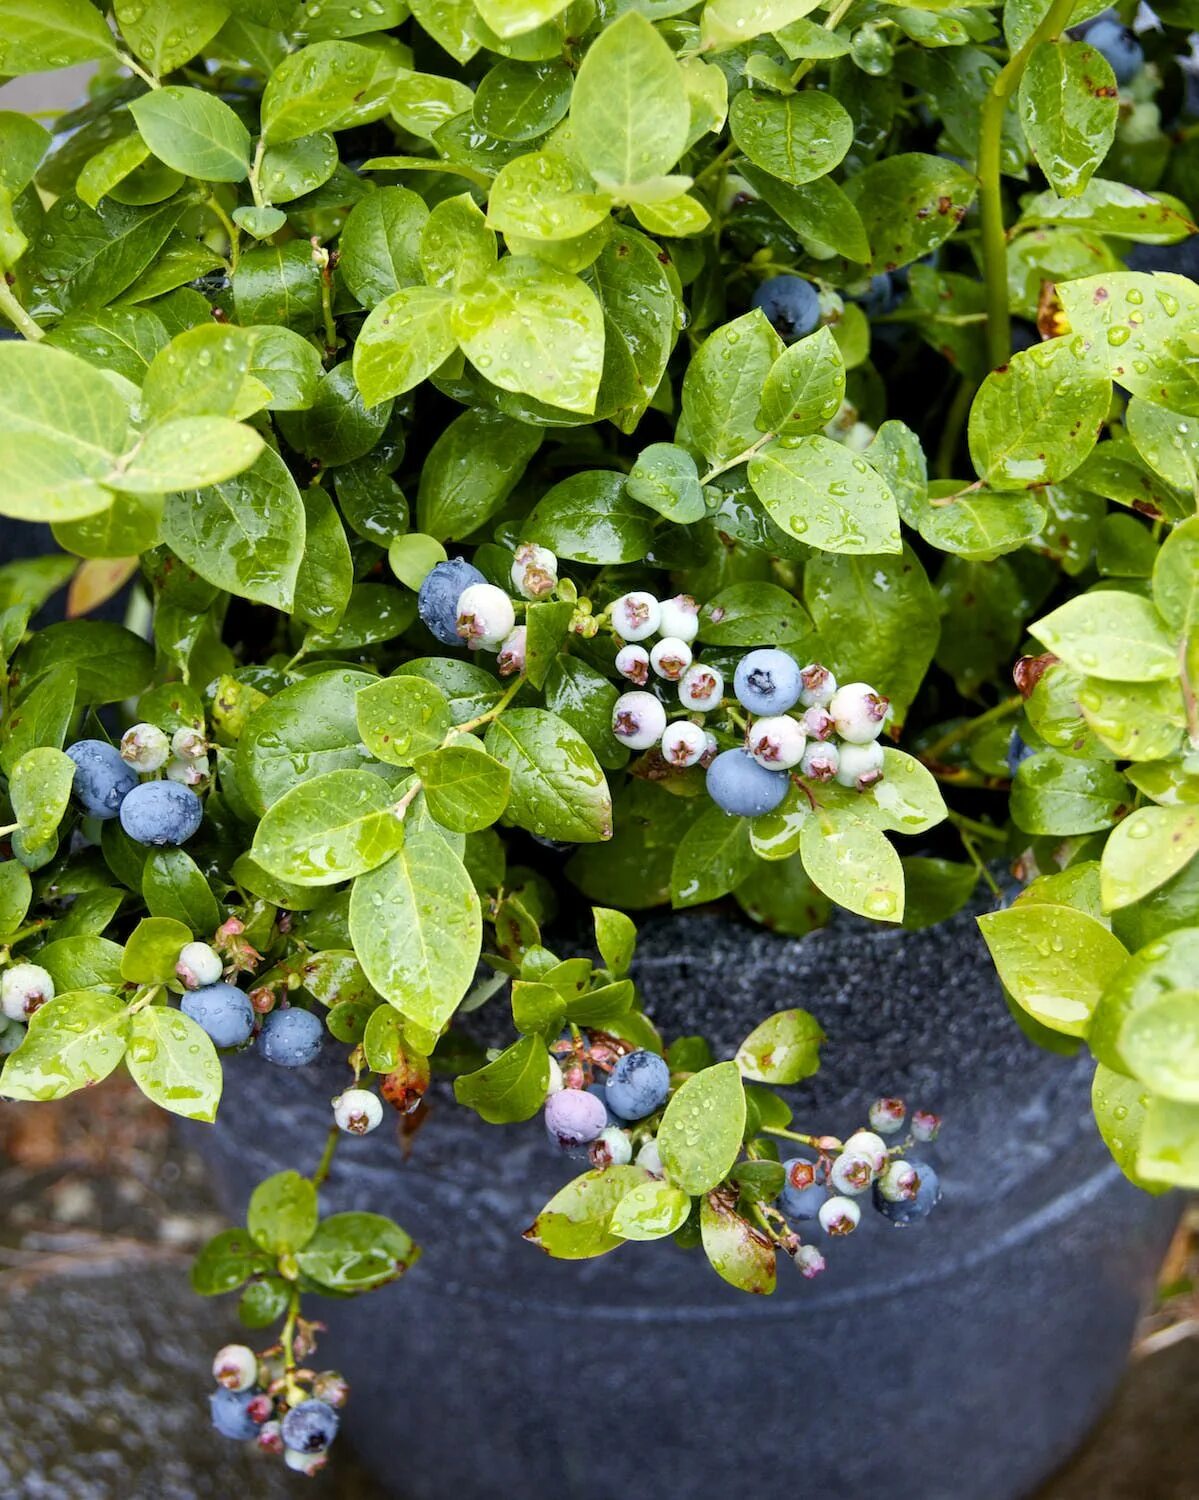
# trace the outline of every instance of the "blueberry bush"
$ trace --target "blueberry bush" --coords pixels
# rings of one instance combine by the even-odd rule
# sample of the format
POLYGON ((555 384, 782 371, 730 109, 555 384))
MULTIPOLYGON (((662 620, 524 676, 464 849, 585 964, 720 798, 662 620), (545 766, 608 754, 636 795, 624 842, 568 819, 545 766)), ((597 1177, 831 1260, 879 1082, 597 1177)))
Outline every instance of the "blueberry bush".
POLYGON ((272 1176, 194 1268, 200 1293, 237 1292, 247 1328, 281 1327, 268 1349, 229 1345, 216 1356, 212 1422, 310 1472, 323 1464, 348 1389, 340 1374, 308 1367, 317 1334, 303 1297, 364 1293, 402 1274, 418 1251, 402 1228, 373 1213, 318 1213, 336 1142, 423 1109, 433 1078, 488 1123, 532 1120, 581 1168, 525 1231, 548 1254, 577 1259, 672 1235, 742 1289, 769 1293, 780 1253, 810 1278, 869 1201, 891 1225, 917 1224, 937 1203, 936 1115, 881 1098, 848 1136, 797 1127, 783 1094, 817 1070, 822 1029, 803 1009, 765 1016, 730 1060, 693 1035, 662 1039, 632 980, 637 913, 727 900, 767 927, 800 936, 839 909, 915 929, 982 902, 980 925, 1019 1023, 1044 1046, 1093 1052, 1097 1123, 1125 1172, 1150 1189, 1199 1183, 1199 305, 1193 220, 1199 203, 1199 74, 1191 3, 1104 11, 1092 0, 943 4, 919 0, 214 0, 0 0, 0 75, 94 65, 86 102, 42 119, 0 111, 0 508, 20 554, 0 567, 3 1096, 44 1101, 99 1082, 120 1066, 165 1110, 213 1120, 231 1049, 283 1068, 337 1067, 329 1135, 315 1171, 272 1176), (592 908, 593 955, 548 947, 560 903, 592 908), (511 1045, 483 1048, 471 1030, 480 1007, 511 1011, 511 1045))

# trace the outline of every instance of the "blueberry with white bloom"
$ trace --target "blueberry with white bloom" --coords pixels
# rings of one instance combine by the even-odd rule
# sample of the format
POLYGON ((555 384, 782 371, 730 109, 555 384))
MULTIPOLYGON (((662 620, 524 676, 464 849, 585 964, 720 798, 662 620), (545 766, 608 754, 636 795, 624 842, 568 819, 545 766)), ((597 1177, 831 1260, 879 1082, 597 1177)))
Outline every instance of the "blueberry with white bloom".
POLYGON ((135 770, 141 773, 151 773, 160 769, 167 761, 170 750, 170 740, 163 730, 149 723, 138 723, 126 731, 121 740, 119 752, 123 760, 135 770))
POLYGON ((723 676, 719 669, 710 664, 694 664, 685 671, 679 685, 679 700, 684 707, 693 711, 707 711, 718 707, 724 696, 725 687, 723 676))
POLYGON ((820 323, 821 306, 818 292, 812 284, 795 275, 779 275, 764 281, 753 294, 750 306, 760 309, 784 342, 789 344, 814 331, 820 323))
POLYGON ((633 691, 621 695, 614 706, 612 718, 612 732, 620 743, 633 750, 647 750, 658 743, 666 727, 667 720, 665 707, 652 693, 645 691, 633 691))
POLYGON ((872 1129, 882 1135, 894 1134, 903 1128, 906 1118, 906 1107, 902 1098, 884 1097, 873 1102, 868 1112, 868 1120, 872 1129))
POLYGON ((836 777, 838 784, 863 792, 883 778, 884 771, 884 756, 883 747, 875 741, 865 744, 842 743, 839 747, 839 761, 836 777))
POLYGON ((180 951, 175 967, 176 976, 187 989, 194 990, 217 983, 222 978, 223 966, 221 957, 214 947, 204 942, 194 941, 185 945, 180 951))
POLYGON ((880 1136, 872 1131, 860 1130, 848 1137, 844 1143, 844 1152, 854 1153, 867 1157, 871 1162, 874 1176, 878 1176, 888 1161, 888 1148, 880 1136))
POLYGON ((343 1132, 356 1135, 364 1135, 375 1129, 382 1122, 383 1112, 382 1105, 377 1095, 367 1089, 351 1088, 337 1096, 331 1101, 336 1124, 343 1132))
POLYGON ((679 768, 687 768, 699 763, 707 748, 707 733, 699 726, 688 720, 680 720, 669 724, 662 735, 661 752, 666 763, 679 768))
POLYGON ((695 598, 685 594, 681 594, 659 602, 660 620, 659 627, 663 635, 675 637, 689 643, 693 642, 698 632, 698 618, 699 608, 695 598))
POLYGON ((825 708, 837 690, 837 681, 829 669, 818 663, 810 663, 801 669, 800 675, 802 684, 799 701, 806 708, 825 708))
POLYGON ((876 1175, 871 1158, 861 1153, 844 1151, 833 1160, 829 1173, 830 1185, 835 1192, 850 1196, 861 1194, 869 1189, 876 1175))
POLYGON ((679 637, 665 636, 654 645, 650 652, 650 662, 656 674, 669 681, 679 682, 692 663, 692 652, 688 643, 679 637))
POLYGON ((882 1193, 877 1185, 873 1198, 875 1208, 893 1224, 899 1227, 911 1226, 926 1219, 940 1200, 941 1192, 939 1177, 934 1168, 926 1162, 908 1158, 907 1166, 915 1173, 917 1184, 914 1196, 893 1199, 882 1193))
POLYGON ((855 682, 839 687, 828 703, 828 709, 838 734, 849 743, 863 744, 876 740, 881 733, 890 701, 865 683, 855 682))
POLYGON ((208 748, 208 743, 202 731, 189 724, 176 729, 171 738, 171 752, 174 757, 185 760, 194 760, 206 755, 208 748))
POLYGON ((97 739, 85 739, 68 746, 65 753, 75 764, 72 786, 73 794, 88 815, 104 820, 116 817, 123 800, 138 784, 137 774, 122 758, 116 747, 97 739))
POLYGON ((1119 85, 1125 86, 1129 84, 1144 65, 1144 51, 1134 33, 1122 25, 1118 19, 1103 17, 1096 20, 1085 32, 1085 41, 1103 55, 1110 65, 1119 85))
POLYGON ((747 748, 757 762, 768 769, 789 769, 799 764, 805 751, 806 738, 803 728, 795 719, 785 715, 758 718, 750 727, 747 737, 747 748))
POLYGON ((235 1391, 222 1387, 210 1395, 210 1416, 213 1427, 224 1437, 236 1440, 247 1440, 257 1436, 258 1425, 249 1414, 247 1409, 254 1398, 251 1391, 235 1391))
POLYGON ((203 804, 191 789, 175 782, 166 780, 143 783, 136 786, 124 797, 118 810, 123 831, 136 842, 153 847, 173 847, 183 844, 194 835, 199 828, 203 817, 203 804))
POLYGON ((0 1008, 7 1019, 24 1023, 44 1004, 55 997, 55 988, 53 979, 47 970, 40 965, 24 962, 7 967, 0 975, 0 1008))
POLYGON ((616 656, 615 661, 616 669, 623 677, 639 686, 643 686, 648 681, 650 669, 650 654, 642 645, 631 643, 623 646, 616 656))
POLYGON ((294 1006, 270 1012, 264 1021, 259 1040, 260 1050, 267 1061, 276 1065, 291 1068, 304 1066, 314 1061, 322 1048, 324 1028, 320 1018, 311 1012, 294 1006))
POLYGON ((776 809, 785 797, 790 783, 786 771, 768 770, 757 762, 743 748, 726 750, 715 757, 706 774, 706 784, 709 795, 726 813, 749 817, 760 816, 776 809))
POLYGON ((457 646, 462 643, 457 631, 458 603, 466 588, 487 582, 483 574, 462 557, 448 559, 435 565, 422 582, 418 594, 418 612, 421 620, 436 639, 444 645, 457 646))
POLYGON ((564 1151, 574 1150, 595 1140, 608 1125, 608 1111, 603 1100, 583 1089, 567 1088, 548 1097, 544 1109, 545 1127, 548 1135, 564 1151))
POLYGON ((186 993, 181 999, 181 1011, 201 1027, 217 1047, 230 1048, 243 1045, 251 1036, 254 1024, 254 1011, 248 995, 233 985, 221 982, 207 985, 186 993))
POLYGON ((214 1357, 212 1372, 218 1384, 226 1389, 237 1392, 248 1390, 256 1384, 258 1372, 258 1358, 251 1349, 242 1344, 230 1344, 221 1348, 214 1357))
POLYGON ((515 627, 515 612, 511 599, 503 590, 492 584, 485 582, 471 585, 465 589, 458 600, 456 628, 458 636, 473 650, 496 650, 515 627))
POLYGON ((632 1121, 643 1119, 653 1113, 664 1104, 669 1094, 670 1072, 668 1065, 660 1055, 646 1050, 638 1050, 622 1056, 607 1078, 606 1093, 608 1107, 621 1119, 632 1121))
POLYGON ((785 713, 798 701, 802 686, 799 666, 788 653, 778 648, 759 648, 748 653, 737 666, 734 678, 734 692, 741 705, 756 715, 773 715, 785 713))
POLYGON ((620 596, 610 607, 611 620, 616 633, 624 642, 638 642, 658 633, 660 627, 661 611, 659 602, 654 595, 644 591, 633 591, 620 596))
POLYGON ((558 582, 558 560, 555 554, 549 549, 534 543, 522 543, 517 547, 510 573, 512 584, 519 594, 526 599, 535 600, 552 593, 558 582))
POLYGON ((806 746, 800 762, 800 772, 806 778, 821 782, 829 781, 837 775, 840 763, 840 751, 836 744, 815 742, 806 746))
POLYGON ((282 1422, 282 1435, 286 1448, 308 1454, 324 1451, 331 1444, 338 1430, 339 1419, 334 1409, 324 1401, 309 1399, 299 1403, 284 1415, 282 1422))
POLYGON ((839 1195, 828 1198, 818 1211, 819 1222, 824 1231, 834 1237, 849 1235, 860 1224, 861 1211, 857 1203, 851 1198, 839 1195))

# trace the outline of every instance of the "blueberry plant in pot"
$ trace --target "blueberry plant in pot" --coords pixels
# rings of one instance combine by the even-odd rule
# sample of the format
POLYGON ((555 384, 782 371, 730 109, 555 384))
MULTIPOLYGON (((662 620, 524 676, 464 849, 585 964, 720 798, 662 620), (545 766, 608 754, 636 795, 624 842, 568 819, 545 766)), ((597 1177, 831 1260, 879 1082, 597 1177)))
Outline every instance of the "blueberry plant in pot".
POLYGON ((980 923, 1019 1022, 1048 1047, 1094 1050, 1098 1125, 1123 1169, 1150 1189, 1199 1181, 1199 519, 1199 287, 1166 263, 1194 232, 1199 130, 1186 7, 1167 8, 1138 39, 1092 4, 930 7, 805 1, 281 0, 0 3, 0 72, 97 64, 87 103, 51 123, 0 114, 0 443, 5 517, 50 524, 57 549, 0 571, 6 858, 0 869, 5 1098, 43 1101, 100 1081, 120 1065, 162 1107, 198 1121, 217 1115, 224 1053, 253 1048, 265 1068, 345 1061, 318 1167, 271 1176, 195 1267, 199 1292, 241 1291, 242 1320, 276 1342, 217 1356, 214 1424, 316 1469, 335 1434, 346 1381, 317 1365, 306 1295, 354 1295, 395 1279, 418 1254, 403 1228, 373 1213, 317 1214, 338 1140, 416 1110, 437 1073, 482 1120, 514 1127, 539 1115, 575 1170, 525 1235, 550 1255, 573 1260, 672 1235, 746 1292, 771 1292, 781 1254, 811 1278, 872 1201, 882 1226, 917 1224, 936 1205, 935 1116, 894 1099, 863 1100, 858 1130, 838 1134, 774 1092, 814 1073, 823 1031, 807 1009, 769 1005, 732 1059, 693 1036, 661 1037, 629 977, 639 912, 731 899, 749 919, 800 936, 839 906, 869 921, 920 928, 960 912, 981 882, 995 901, 980 923), (554 946, 559 897, 592 904, 596 958, 554 946), (482 1006, 510 1011, 511 1043, 481 1052, 469 1021, 482 1006), (65 586, 67 618, 43 625, 37 613, 65 586), (126 623, 87 617, 118 600, 126 623))

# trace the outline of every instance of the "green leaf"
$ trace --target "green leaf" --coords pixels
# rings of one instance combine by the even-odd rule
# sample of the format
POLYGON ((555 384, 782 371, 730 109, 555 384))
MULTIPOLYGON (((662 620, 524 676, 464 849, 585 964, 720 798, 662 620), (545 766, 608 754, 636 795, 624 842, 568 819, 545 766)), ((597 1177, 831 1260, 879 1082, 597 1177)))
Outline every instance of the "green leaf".
POLYGON ((551 130, 567 114, 574 78, 569 65, 561 59, 527 63, 504 57, 481 79, 474 95, 473 112, 476 123, 491 136, 504 140, 519 142, 533 140, 551 130))
POLYGON ((251 1277, 271 1270, 271 1261, 256 1248, 246 1231, 241 1229, 227 1229, 208 1241, 193 1262, 190 1275, 192 1289, 198 1294, 206 1296, 223 1294, 236 1289, 251 1277))
POLYGON ((350 931, 360 963, 372 985, 409 1020, 437 1032, 450 1017, 471 984, 481 944, 482 928, 479 899, 463 866, 437 832, 411 830, 402 849, 391 860, 355 880, 350 901, 350 931))
POLYGON ((507 40, 535 30, 556 17, 566 8, 569 0, 476 0, 477 8, 483 21, 500 39, 507 40))
POLYGON ((429 286, 462 291, 474 285, 494 269, 497 259, 496 236, 470 194, 466 193, 440 202, 434 206, 421 232, 419 251, 420 270, 429 286))
POLYGON ((596 906, 592 911, 597 946, 607 968, 615 975, 622 975, 627 972, 632 960, 636 942, 636 924, 624 913, 613 909, 596 906))
POLYGON ((727 646, 785 645, 802 640, 811 635, 811 623, 802 607, 794 597, 777 584, 762 581, 732 584, 715 595, 704 605, 699 617, 699 638, 707 644, 727 646))
POLYGON ((622 1196, 609 1221, 609 1233, 623 1240, 649 1241, 663 1238, 675 1232, 687 1220, 691 1207, 691 1199, 682 1189, 661 1179, 652 1178, 635 1185, 622 1196))
POLYGON ((1128 1018, 1121 1037, 1123 1054, 1134 1077, 1154 1093, 1166 1099, 1192 1104, 1199 1104, 1199 1029, 1195 1024, 1199 1009, 1199 989, 1177 990, 1139 1009, 1128 1018))
POLYGON ((1040 43, 1029 56, 1019 87, 1020 115, 1024 131, 1039 166, 1056 192, 1065 197, 1081 193, 1107 154, 1114 138, 1119 110, 1119 90, 1108 59, 1083 41, 1052 41, 1040 43))
POLYGON ((321 130, 336 130, 382 117, 387 111, 396 68, 386 53, 367 46, 340 40, 317 42, 288 55, 272 72, 263 95, 261 115, 264 136, 270 146, 300 138, 321 130))
POLYGON ((58 521, 91 515, 111 505, 112 495, 101 482, 114 468, 124 445, 130 417, 130 399, 119 384, 74 355, 38 344, 9 342, 0 347, 0 457, 7 477, 0 499, 0 513, 22 520, 58 521))
POLYGON ((25 114, 16 111, 0 110, 0 187, 16 197, 32 180, 51 143, 51 135, 41 123, 25 114))
POLYGON ((475 1110, 488 1123, 499 1124, 529 1120, 540 1110, 545 1101, 549 1078, 549 1057, 543 1041, 536 1036, 524 1036, 478 1071, 454 1079, 454 1091, 457 1102, 475 1110))
POLYGON ((800 852, 806 872, 817 887, 833 901, 851 911, 877 921, 901 922, 904 910, 904 887, 902 866, 895 850, 880 830, 857 813, 833 807, 804 821, 800 835, 800 852))
POLYGON ((1199 414, 1199 380, 1190 330, 1199 316, 1199 289, 1187 276, 1121 272, 1086 278, 1063 284, 1060 294, 1063 310, 1075 335, 1081 335, 1089 342, 1089 358, 1129 393, 1193 417, 1199 414))
POLYGON ((223 417, 199 416, 168 421, 152 427, 119 462, 118 470, 106 477, 106 483, 115 490, 145 495, 199 488, 227 481, 251 466, 263 451, 263 438, 251 428, 223 417))
POLYGON ((747 89, 735 95, 730 111, 730 126, 734 142, 753 164, 786 183, 802 185, 824 176, 839 164, 848 151, 854 135, 853 121, 843 105, 829 94, 813 90, 787 95, 757 93, 747 89))
POLYGON ((259 1247, 273 1255, 295 1253, 303 1249, 312 1239, 318 1228, 317 1191, 312 1182, 292 1169, 268 1177, 256 1187, 251 1196, 247 1213, 247 1228, 252 1238, 259 1247))
POLYGON ((1075 670, 1122 682, 1150 682, 1177 676, 1178 652, 1153 604, 1139 595, 1117 590, 1104 589, 1075 597, 1028 627, 1042 644, 1075 670))
POLYGON ((6 1059, 0 1079, 0 1095, 13 1100, 44 1101, 61 1097, 102 1080, 117 1066, 126 1050, 128 1019, 125 1003, 112 994, 81 989, 57 996, 32 1014, 24 1042, 6 1059))
POLYGON ((1173 629, 1185 636, 1191 634, 1199 621, 1199 517, 1192 517, 1174 528, 1162 544, 1153 567, 1152 588, 1154 602, 1163 620, 1173 629))
POLYGON ((81 200, 93 209, 119 184, 146 161, 151 155, 150 148, 139 135, 133 134, 116 139, 90 159, 77 178, 76 190, 81 200))
POLYGON ((750 827, 747 819, 728 815, 720 807, 710 806, 688 828, 675 852, 671 872, 671 904, 677 909, 701 904, 716 899, 734 889, 751 872, 755 861, 750 842, 750 827))
POLYGON ((73 667, 76 675, 78 702, 84 704, 104 704, 139 695, 150 683, 155 655, 149 644, 131 631, 108 621, 92 620, 67 620, 44 627, 30 638, 13 659, 24 680, 32 680, 55 666, 73 667))
POLYGON ((186 1015, 166 1006, 150 1006, 130 1017, 127 1062, 129 1072, 144 1094, 154 1103, 185 1118, 209 1122, 215 1119, 223 1082, 221 1063, 214 1046, 204 1029, 186 1015))
POLYGON ((933 546, 972 560, 987 561, 1031 543, 1045 528, 1048 512, 1044 501, 1032 494, 963 492, 957 481, 942 481, 932 487, 932 503, 923 508, 916 522, 921 536, 933 546))
POLYGON ((92 310, 107 305, 132 285, 160 255, 188 203, 184 195, 144 207, 122 205, 106 199, 93 211, 72 194, 66 193, 47 211, 43 230, 35 244, 32 266, 27 265, 32 283, 27 300, 28 311, 38 317, 57 317, 73 310, 92 310))
POLYGON ((898 553, 901 547, 896 500, 873 467, 845 447, 819 434, 773 440, 750 461, 748 473, 751 485, 773 519, 784 531, 813 547, 832 552, 857 554, 898 553))
POLYGON ((247 177, 250 164, 250 133, 227 103, 197 88, 166 86, 151 90, 130 102, 129 108, 143 139, 157 158, 184 175, 210 181, 239 182, 247 177))
POLYGON ((372 869, 390 858, 404 841, 404 823, 394 810, 395 794, 382 779, 366 770, 330 771, 296 786, 271 805, 257 828, 250 853, 258 864, 277 878, 303 886, 335 884, 372 869))
POLYGON ((519 1031, 531 1037, 545 1037, 550 1033, 558 1034, 566 1018, 566 1002, 561 992, 551 984, 535 981, 513 980, 511 1000, 513 1021, 519 1031))
POLYGON ((42 746, 61 748, 74 713, 76 692, 76 674, 70 665, 51 667, 30 685, 10 710, 4 724, 3 740, 0 744, 0 767, 9 776, 27 750, 42 746))
POLYGON ((419 1258, 420 1251, 405 1231, 388 1218, 374 1213, 356 1211, 330 1215, 317 1226, 314 1233, 297 1255, 297 1261, 302 1272, 323 1287, 340 1294, 354 1294, 372 1290, 402 1276, 419 1258))
POLYGON ((1129 400, 1125 413, 1125 428, 1143 462, 1168 484, 1183 491, 1193 491, 1199 483, 1199 433, 1183 415, 1139 396, 1129 400))
POLYGON ((403 287, 417 285, 421 282, 420 241, 430 213, 422 198, 407 188, 389 185, 375 191, 355 205, 348 216, 338 241, 340 250, 338 269, 342 279, 363 306, 372 308, 403 287))
POLYGON ((870 272, 890 271, 923 257, 944 242, 957 228, 973 200, 978 184, 973 174, 947 158, 905 152, 873 163, 849 179, 844 190, 862 218, 869 249, 867 265, 870 272))
POLYGON ((687 1079, 672 1096, 663 1115, 657 1138, 663 1164, 670 1180, 691 1196, 706 1193, 724 1180, 740 1152, 746 1117, 745 1093, 737 1063, 729 1061, 707 1068, 687 1079))
POLYGON ((363 741, 378 759, 398 766, 411 766, 419 755, 438 749, 452 725, 450 706, 443 691, 432 682, 413 676, 395 676, 378 681, 360 690, 356 699, 357 722, 363 741))
POLYGON ((1076 758, 1051 749, 1034 754, 1020 764, 1011 793, 1011 815, 1016 824, 1027 833, 1058 836, 1091 833, 1110 827, 1132 800, 1129 786, 1108 762, 1076 758))
MULTIPOLYGON (((756 192, 812 252, 824 256, 831 251, 855 262, 865 262, 871 257, 862 217, 843 189, 826 177, 801 185, 787 184, 750 163, 742 163, 741 171, 756 192)), ((845 316, 837 327, 845 327, 845 316)))
POLYGON ((838 414, 845 392, 845 367, 843 358, 828 327, 822 327, 814 333, 792 344, 774 363, 763 384, 758 424, 763 430, 784 434, 803 434, 821 431, 838 414))
POLYGON ((570 1182, 551 1198, 523 1236, 554 1258, 568 1260, 592 1258, 617 1248, 625 1241, 610 1228, 613 1214, 624 1197, 632 1188, 651 1180, 649 1173, 635 1165, 622 1165, 587 1172, 570 1182))
POLYGON ((1110 911, 1131 905, 1162 885, 1192 860, 1199 851, 1199 807, 1145 807, 1135 810, 1118 824, 1105 844, 1101 860, 1101 888, 1104 911, 1110 911))
POLYGON ((0 0, 0 75, 19 75, 66 68, 81 63, 112 56, 116 50, 115 40, 99 12, 85 0, 39 0, 0 0))
POLYGON ((186 25, 180 26, 178 10, 173 0, 116 0, 114 10, 122 35, 136 55, 157 78, 176 70, 207 46, 229 18, 229 8, 219 0, 189 0, 186 25))
POLYGON ((295 615, 319 630, 329 631, 341 620, 350 602, 353 585, 353 559, 340 517, 327 492, 315 484, 301 493, 304 508, 304 552, 296 575, 293 607, 295 615))
POLYGON ((570 159, 552 150, 523 155, 504 165, 492 185, 488 201, 487 223, 503 234, 553 242, 573 239, 596 227, 608 217, 612 203, 608 195, 591 192, 589 175, 570 159))
POLYGON ((21 925, 32 901, 32 887, 29 873, 20 862, 11 859, 0 862, 0 939, 11 937, 21 925))
POLYGON ((356 694, 376 680, 369 673, 353 671, 323 672, 285 689, 252 713, 238 742, 236 758, 238 785, 258 816, 292 786, 330 770, 362 768, 364 757, 356 717, 356 694))
POLYGON ((628 562, 641 559, 649 550, 653 535, 653 522, 627 491, 624 475, 615 471, 593 470, 573 474, 549 489, 523 524, 522 538, 550 547, 560 558, 593 564, 628 562))
POLYGON ((760 311, 756 309, 711 333, 688 364, 682 391, 684 420, 690 438, 713 466, 724 467, 762 439, 757 423, 763 387, 773 366, 784 350, 783 343, 760 311))
POLYGON ((459 744, 420 755, 413 763, 430 811, 438 823, 456 832, 465 833, 476 832, 491 825, 501 816, 508 802, 511 777, 508 769, 486 754, 459 744))
POLYGON ((151 916, 171 918, 186 925, 192 933, 204 935, 214 932, 221 919, 220 908, 202 872, 185 850, 176 848, 151 850, 142 872, 142 893, 151 916))
POLYGON ((985 914, 977 920, 1002 982, 1017 1003, 1042 1024, 1071 1036, 1085 1036, 1090 1018, 1107 985, 1114 979, 1128 958, 1127 950, 1102 922, 1072 907, 1041 903, 1020 903, 1009 909, 985 914))
POLYGON ((421 531, 442 541, 463 539, 481 526, 501 508, 542 441, 541 431, 491 411, 470 409, 455 419, 439 434, 423 463, 417 500, 417 519, 421 531))
POLYGON ((509 820, 539 836, 575 842, 587 842, 611 837, 612 803, 606 779, 591 749, 572 727, 553 713, 535 708, 509 711, 490 725, 485 739, 486 751, 511 772, 511 790, 507 813, 509 820))
POLYGON ((768 1296, 776 1289, 776 1253, 774 1245, 765 1234, 719 1199, 705 1196, 700 1205, 701 1242, 709 1262, 720 1277, 740 1290, 768 1296))
POLYGON ((453 306, 452 331, 468 358, 492 384, 504 390, 524 393, 566 410, 588 414, 594 412, 604 358, 603 313, 591 289, 577 277, 557 270, 530 256, 509 256, 453 306))
POLYGON ((164 984, 175 979, 175 966, 182 948, 192 941, 193 933, 189 927, 172 918, 153 916, 141 919, 126 943, 121 965, 121 976, 128 982, 140 984, 164 984))
POLYGON ((694 458, 683 448, 671 443, 656 443, 642 449, 625 483, 626 494, 670 520, 683 526, 703 518, 706 508, 694 458))
POLYGON ((818 8, 818 0, 709 0, 704 9, 701 20, 701 36, 706 44, 716 44, 716 51, 738 46, 758 36, 779 31, 818 8))
POLYGON ((146 415, 156 424, 174 418, 192 418, 200 415, 244 417, 266 403, 270 393, 248 377, 255 342, 245 330, 210 323, 187 329, 156 354, 144 379, 143 404, 146 415))
POLYGON ((1099 1064, 1094 1075, 1091 1098, 1096 1124, 1113 1157, 1126 1176, 1137 1186, 1152 1191, 1161 1191, 1161 1185, 1149 1183, 1139 1177, 1136 1167, 1149 1096, 1143 1084, 1099 1064))
POLYGON ((590 47, 576 76, 571 102, 570 120, 574 149, 587 164, 600 187, 613 193, 671 171, 686 148, 691 112, 682 75, 668 44, 642 15, 632 10, 602 31, 590 47))
POLYGON ((601 765, 616 770, 627 762, 630 753, 615 738, 612 732, 612 712, 618 696, 617 688, 594 669, 572 657, 562 655, 555 660, 547 673, 544 688, 546 707, 578 732, 595 753, 601 765))
POLYGON ((244 472, 211 487, 170 496, 163 515, 163 536, 170 548, 202 578, 237 595, 282 609, 291 609, 304 543, 304 505, 289 471, 274 449, 264 447, 255 463, 244 472))
POLYGON ((1199 953, 1199 928, 1187 926, 1166 934, 1160 941, 1151 942, 1135 954, 1106 986, 1093 1015, 1088 1042, 1098 1062, 1127 1074, 1131 1068, 1125 1054, 1125 1036, 1132 1020, 1139 1012, 1172 995, 1193 989, 1199 953))
POLYGON ((801 1009, 789 1009, 777 1012, 758 1025, 740 1045, 735 1059, 743 1078, 776 1085, 791 1085, 815 1074, 819 1068, 819 1047, 826 1034, 812 1015, 801 1009))
POLYGON ((399 289, 373 308, 356 341, 353 358, 353 376, 366 404, 370 406, 404 393, 428 378, 458 346, 453 324, 453 297, 441 288, 413 286, 399 289))
POLYGON ((9 778, 8 793, 25 848, 32 851, 47 845, 55 836, 69 804, 75 768, 74 762, 58 748, 47 746, 26 751, 14 767, 9 778))

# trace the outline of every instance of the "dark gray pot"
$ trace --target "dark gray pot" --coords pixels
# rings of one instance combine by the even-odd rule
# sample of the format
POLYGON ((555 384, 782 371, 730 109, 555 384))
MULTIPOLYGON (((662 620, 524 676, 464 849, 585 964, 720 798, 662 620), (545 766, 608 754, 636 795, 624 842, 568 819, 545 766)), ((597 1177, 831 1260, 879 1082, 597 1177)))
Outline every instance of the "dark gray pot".
MULTIPOLYGON (((399 1287, 325 1309, 331 1331, 320 1356, 343 1367, 354 1387, 346 1426, 365 1458, 405 1500, 508 1500, 515 1495, 571 1500, 642 1500, 722 1494, 747 1483, 858 1500, 1018 1500, 1066 1458, 1100 1416, 1123 1370, 1134 1325, 1178 1213, 1175 1202, 1142 1196, 1118 1175, 1090 1120, 1087 1062, 1050 1056, 1024 1040, 1008 1014, 971 916, 913 936, 844 920, 801 941, 782 939, 712 914, 687 914, 647 922, 636 967, 645 1002, 667 1036, 704 1032, 724 1056, 766 1011, 802 1003, 829 1032, 822 1072, 795 1094, 798 1128, 846 1130, 874 1095, 893 1092, 947 1117, 937 1152, 946 1201, 926 1227, 898 1232, 869 1212, 856 1236, 831 1245, 826 1275, 807 1284, 783 1262, 776 1296, 756 1301, 720 1283, 700 1256, 665 1245, 633 1245, 595 1262, 555 1263, 520 1239, 520 1231, 576 1167, 551 1153, 538 1122, 499 1130, 439 1101, 404 1158, 385 1130, 340 1150, 325 1206, 389 1212, 425 1245, 424 1258, 399 1287)), ((203 1137, 226 1206, 239 1215, 257 1179, 288 1164, 310 1171, 342 1073, 285 1074, 250 1054, 232 1062, 219 1124, 203 1137)))

